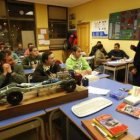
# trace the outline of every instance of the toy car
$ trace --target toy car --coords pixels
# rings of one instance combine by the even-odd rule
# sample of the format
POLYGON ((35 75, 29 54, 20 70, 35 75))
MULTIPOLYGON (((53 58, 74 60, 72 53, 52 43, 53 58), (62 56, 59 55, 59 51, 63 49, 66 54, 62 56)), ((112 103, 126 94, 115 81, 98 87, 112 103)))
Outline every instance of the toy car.
MULTIPOLYGON (((23 97, 23 93, 24 94, 29 91, 34 90, 38 90, 40 88, 48 88, 54 86, 59 86, 65 90, 65 91, 70 92, 74 91, 76 87, 76 83, 74 79, 70 78, 66 78, 65 80, 62 80, 58 78, 52 78, 54 79, 50 79, 39 83, 28 83, 16 84, 14 83, 9 85, 2 88, 1 87, 0 94, 0 100, 1 102, 6 100, 8 100, 6 101, 12 105, 16 105, 18 104, 22 101, 23 97)), ((38 94, 37 95, 38 97, 38 94)))

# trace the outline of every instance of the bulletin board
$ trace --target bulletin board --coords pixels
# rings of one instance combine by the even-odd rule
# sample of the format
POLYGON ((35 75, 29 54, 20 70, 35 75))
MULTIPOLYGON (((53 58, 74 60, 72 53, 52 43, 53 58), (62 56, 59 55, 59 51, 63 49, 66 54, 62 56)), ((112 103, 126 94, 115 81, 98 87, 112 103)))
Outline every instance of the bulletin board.
POLYGON ((50 45, 49 35, 48 30, 47 28, 38 28, 37 31, 38 35, 37 33, 38 44, 42 46, 46 46, 50 45))
POLYGON ((140 38, 140 9, 134 9, 132 10, 124 11, 115 13, 111 13, 109 17, 109 25, 108 38, 114 40, 139 40, 140 38))
POLYGON ((108 38, 108 19, 104 19, 104 20, 93 21, 91 24, 92 30, 92 37, 95 38, 108 38))

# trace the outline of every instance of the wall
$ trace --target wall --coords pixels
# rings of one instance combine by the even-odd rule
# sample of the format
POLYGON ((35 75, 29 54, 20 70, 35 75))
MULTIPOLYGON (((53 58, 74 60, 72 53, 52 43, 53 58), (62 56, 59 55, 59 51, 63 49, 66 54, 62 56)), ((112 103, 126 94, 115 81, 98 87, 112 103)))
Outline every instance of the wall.
MULTIPOLYGON (((111 13, 128 10, 130 9, 134 9, 139 8, 140 2, 140 0, 134 0, 136 1, 128 0, 116 0, 118 1, 110 0, 92 0, 92 1, 82 5, 72 8, 69 9, 69 14, 71 13, 75 13, 76 17, 76 22, 80 21, 80 20, 84 22, 89 22, 102 19, 109 19, 109 14, 111 13)), ((131 57, 135 56, 134 55, 134 52, 130 50, 130 45, 132 44, 137 45, 137 42, 139 41, 131 41, 117 40, 99 39, 93 39, 91 35, 91 30, 90 33, 90 48, 94 45, 95 45, 98 40, 100 40, 103 44, 106 50, 109 51, 112 49, 113 49, 114 43, 119 42, 121 46, 121 49, 125 50, 127 54, 131 57)))
MULTIPOLYGON (((36 23, 36 39, 37 37, 37 29, 40 28, 48 28, 48 16, 47 9, 47 5, 39 4, 35 4, 35 9, 36 23)), ((54 50, 53 52, 56 58, 60 60, 63 60, 63 54, 62 56, 63 52, 62 50, 54 50)), ((38 45, 38 40, 37 43, 38 49, 42 51, 50 49, 49 48, 49 46, 42 46, 38 45)))
MULTIPOLYGON (((37 38, 37 29, 40 28, 48 28, 48 16, 47 9, 47 5, 39 4, 35 4, 35 12, 36 26, 36 40, 37 38)), ((38 39, 37 41, 37 45, 39 50, 48 50, 49 48, 49 46, 44 46, 38 45, 38 39)))

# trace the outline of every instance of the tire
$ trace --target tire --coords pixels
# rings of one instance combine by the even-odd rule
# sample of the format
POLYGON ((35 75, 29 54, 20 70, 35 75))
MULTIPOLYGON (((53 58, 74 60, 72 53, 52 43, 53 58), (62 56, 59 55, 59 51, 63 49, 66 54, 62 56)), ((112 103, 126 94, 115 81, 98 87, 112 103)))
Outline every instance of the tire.
POLYGON ((74 91, 76 87, 76 83, 74 79, 71 79, 67 81, 64 83, 65 87, 64 85, 64 90, 66 90, 68 92, 73 92, 74 91))
POLYGON ((17 105, 21 102, 23 98, 23 94, 22 93, 17 91, 18 92, 12 92, 7 95, 7 102, 12 105, 17 105))

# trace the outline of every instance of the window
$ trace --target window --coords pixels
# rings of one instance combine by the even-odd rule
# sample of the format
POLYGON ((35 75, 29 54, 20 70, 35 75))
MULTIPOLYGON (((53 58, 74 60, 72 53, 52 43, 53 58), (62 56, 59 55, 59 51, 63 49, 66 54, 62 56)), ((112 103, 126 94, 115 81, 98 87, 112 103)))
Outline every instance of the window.
POLYGON ((50 49, 62 49, 64 44, 64 40, 66 39, 67 35, 68 24, 67 15, 67 9, 66 7, 62 7, 54 6, 49 5, 48 8, 49 25, 48 23, 49 27, 49 31, 50 45, 50 49))
POLYGON ((62 22, 52 21, 50 22, 49 23, 49 37, 52 38, 66 38, 67 32, 67 23, 65 22, 60 21, 62 22))
MULTIPOLYGON (((25 31, 32 31, 33 33, 33 37, 31 38, 35 38, 35 26, 34 9, 34 4, 10 0, 4 1, 6 0, 0 0, 0 41, 2 41, 6 43, 6 44, 10 46, 11 46, 14 50, 17 44, 17 43, 22 42, 22 32, 25 31)), ((28 44, 29 42, 25 43, 28 44)))

